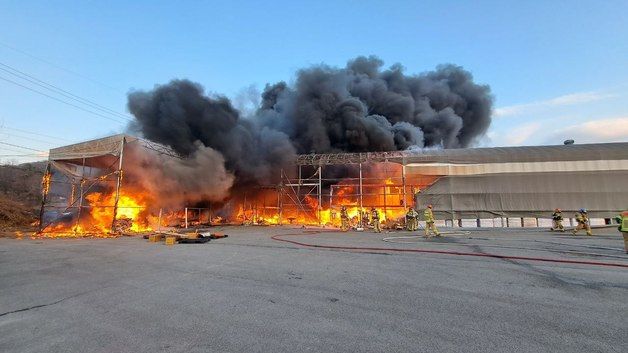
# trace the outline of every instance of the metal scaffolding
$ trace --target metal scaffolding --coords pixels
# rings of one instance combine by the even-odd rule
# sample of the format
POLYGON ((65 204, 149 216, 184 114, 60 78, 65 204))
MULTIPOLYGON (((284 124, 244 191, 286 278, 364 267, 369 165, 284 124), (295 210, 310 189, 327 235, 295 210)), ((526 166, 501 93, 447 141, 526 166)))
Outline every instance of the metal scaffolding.
POLYGON ((295 161, 296 166, 312 166, 335 165, 358 164, 364 164, 378 162, 392 162, 401 164, 405 164, 405 157, 421 155, 420 153, 408 151, 393 151, 391 152, 376 152, 354 153, 342 153, 320 154, 308 154, 298 155, 295 161))
POLYGON ((276 204, 267 203, 265 194, 262 206, 258 200, 244 201, 245 207, 253 223, 262 222, 268 218, 264 215, 271 214, 278 215, 275 224, 292 223, 296 220, 306 223, 324 225, 323 209, 330 210, 332 221, 342 205, 359 209, 359 225, 362 226, 362 216, 372 207, 380 209, 385 215, 396 210, 398 213, 414 205, 415 193, 419 190, 432 184, 436 178, 417 175, 407 176, 406 164, 408 157, 420 155, 420 153, 405 151, 392 152, 314 154, 298 155, 294 162, 295 170, 280 170, 280 180, 278 184, 261 187, 276 194, 276 204), (339 166, 345 169, 341 177, 337 176, 339 166))
POLYGON ((84 210, 96 208, 113 208, 110 230, 114 234, 119 206, 120 195, 123 187, 124 161, 125 148, 130 144, 143 148, 171 157, 180 158, 174 151, 167 147, 139 138, 123 134, 108 137, 57 148, 50 150, 47 168, 42 183, 42 201, 40 209, 40 219, 39 232, 47 231, 50 226, 59 222, 67 223, 72 222, 74 231, 78 230, 84 210), (97 189, 110 187, 114 189, 114 204, 85 203, 86 196, 97 189))
MULTIPOLYGON (((419 187, 418 182, 415 178, 412 185, 408 183, 405 166, 399 163, 400 159, 396 158, 391 162, 384 157, 395 157, 401 155, 396 153, 379 153, 381 154, 324 155, 302 155, 297 157, 295 176, 291 177, 286 171, 281 170, 281 181, 276 187, 279 212, 282 216, 279 223, 287 219, 290 223, 295 219, 306 220, 310 223, 323 224, 322 209, 330 209, 332 220, 342 205, 358 208, 361 215, 366 214, 372 206, 382 210, 386 214, 395 210, 403 210, 414 204, 413 190, 419 187), (335 166, 344 166, 348 173, 338 177, 327 171, 333 172, 335 166)), ((362 227, 362 219, 360 215, 359 222, 362 227)))

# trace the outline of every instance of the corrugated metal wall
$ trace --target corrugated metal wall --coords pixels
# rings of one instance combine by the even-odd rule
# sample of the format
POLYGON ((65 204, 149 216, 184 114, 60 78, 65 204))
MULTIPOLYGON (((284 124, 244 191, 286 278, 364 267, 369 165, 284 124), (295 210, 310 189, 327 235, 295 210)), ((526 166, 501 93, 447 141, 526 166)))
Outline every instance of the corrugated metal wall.
POLYGON ((628 208, 628 170, 615 171, 563 172, 490 174, 463 176, 444 176, 431 186, 416 196, 417 208, 421 208, 433 203, 436 215, 443 219, 510 217, 531 217, 548 218, 556 207, 562 209, 565 217, 573 217, 572 213, 581 208, 587 208, 591 217, 602 218, 609 218, 628 208))

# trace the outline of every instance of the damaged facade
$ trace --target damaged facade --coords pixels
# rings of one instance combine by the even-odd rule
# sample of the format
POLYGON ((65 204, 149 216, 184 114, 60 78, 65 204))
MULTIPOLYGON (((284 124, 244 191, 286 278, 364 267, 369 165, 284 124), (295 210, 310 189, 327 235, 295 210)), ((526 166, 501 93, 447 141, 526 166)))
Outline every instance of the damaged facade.
MULTIPOLYGON (((403 218, 408 207, 423 208, 428 204, 433 204, 436 217, 450 225, 463 225, 462 220, 492 220, 491 226, 514 226, 512 218, 548 218, 554 208, 559 208, 568 214, 585 207, 592 218, 611 218, 623 209, 628 198, 628 185, 624 181, 628 179, 628 143, 491 148, 437 149, 385 152, 318 154, 297 155, 292 167, 273 171, 282 177, 277 184, 255 185, 230 195, 214 194, 206 190, 191 193, 187 184, 166 183, 164 188, 153 188, 155 162, 159 165, 161 175, 165 175, 176 166, 170 179, 178 179, 180 165, 171 162, 185 163, 178 154, 166 147, 128 135, 117 135, 54 149, 50 153, 49 171, 44 178, 42 212, 42 227, 43 231, 116 232, 123 228, 138 231, 163 225, 162 210, 187 220, 191 207, 198 211, 198 220, 243 224, 304 224, 337 225, 339 208, 345 206, 359 224, 372 206, 381 212, 384 224, 398 221, 403 218), (203 213, 212 204, 215 210, 203 213)), ((213 185, 218 174, 207 169, 204 180, 196 180, 201 185, 213 185)))

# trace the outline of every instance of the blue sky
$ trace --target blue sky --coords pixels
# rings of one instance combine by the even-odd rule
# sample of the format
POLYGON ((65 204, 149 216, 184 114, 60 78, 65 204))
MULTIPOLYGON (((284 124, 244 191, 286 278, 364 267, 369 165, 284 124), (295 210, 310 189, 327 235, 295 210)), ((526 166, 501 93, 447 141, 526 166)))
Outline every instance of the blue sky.
MULTIPOLYGON (((175 78, 188 78, 200 82, 209 91, 234 97, 252 84, 261 90, 266 83, 293 79, 296 69, 319 63, 341 66, 358 55, 377 55, 388 65, 401 62, 409 73, 421 73, 443 63, 455 63, 472 72, 477 82, 490 85, 495 98, 494 122, 482 146, 553 144, 570 137, 583 142, 628 141, 628 5, 627 1, 479 1, 459 2, 437 1, 327 1, 308 2, 290 1, 170 1, 0 1, 0 63, 126 115, 126 93, 132 89, 147 89, 175 78)), ((35 153, 6 143, 39 150, 122 131, 124 125, 82 111, 1 79, 9 79, 35 89, 43 90, 0 69, 0 143, 0 162, 15 159, 14 155, 35 153)))

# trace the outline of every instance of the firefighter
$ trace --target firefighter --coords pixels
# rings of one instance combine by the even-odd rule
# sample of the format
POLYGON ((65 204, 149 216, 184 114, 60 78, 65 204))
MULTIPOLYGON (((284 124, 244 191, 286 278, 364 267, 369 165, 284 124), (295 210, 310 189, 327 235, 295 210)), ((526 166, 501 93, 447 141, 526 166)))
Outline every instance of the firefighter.
POLYGON ((345 232, 348 231, 349 227, 349 218, 346 207, 345 206, 341 206, 340 214, 341 222, 341 230, 345 232))
POLYGON ((616 217, 617 222, 619 223, 618 230, 622 233, 624 241, 624 246, 626 254, 628 254, 628 211, 623 211, 620 215, 616 217))
POLYGON ((409 231, 416 231, 418 228, 417 224, 417 219, 418 213, 412 207, 408 207, 408 211, 406 214, 406 229, 409 231))
POLYGON ((363 228, 367 228, 369 225, 369 215, 367 211, 365 210, 360 210, 361 218, 362 222, 362 226, 363 228))
POLYGON ((564 227, 562 223, 563 219, 562 214, 560 209, 556 208, 552 216, 553 221, 553 225, 551 229, 552 231, 559 230, 564 233, 564 227))
POLYGON ((576 213, 575 217, 577 222, 577 226, 573 231, 573 235, 576 235, 581 229, 585 229, 588 236, 591 236, 592 234, 586 209, 581 209, 576 213))
POLYGON ((428 205, 424 212, 424 216, 426 224, 425 231, 425 237, 429 237, 430 235, 430 231, 432 231, 436 236, 440 236, 440 234, 436 227, 434 222, 435 222, 432 210, 433 206, 431 204, 429 205, 428 205))
POLYGON ((371 209, 371 217, 373 226, 376 233, 381 233, 380 221, 379 216, 379 212, 373 206, 371 209))

